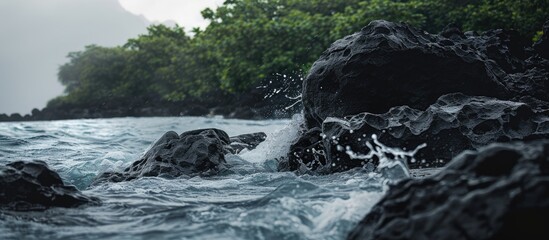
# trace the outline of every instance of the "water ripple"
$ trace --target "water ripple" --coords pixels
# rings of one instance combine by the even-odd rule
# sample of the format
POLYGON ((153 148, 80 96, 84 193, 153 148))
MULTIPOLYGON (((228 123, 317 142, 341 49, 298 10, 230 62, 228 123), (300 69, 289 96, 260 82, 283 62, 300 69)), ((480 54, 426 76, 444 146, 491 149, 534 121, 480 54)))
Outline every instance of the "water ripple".
POLYGON ((280 173, 273 170, 274 159, 286 151, 297 130, 299 123, 288 124, 289 120, 253 121, 187 117, 183 118, 131 118, 20 123, 0 123, 0 162, 40 159, 45 161, 62 176, 66 182, 74 184, 86 194, 101 198, 102 204, 98 206, 84 206, 73 209, 54 208, 43 212, 0 212, 0 239, 218 239, 343 239, 350 230, 382 195, 385 182, 382 176, 357 170, 325 176, 297 176, 289 172, 280 173), (238 155, 228 155, 227 160, 233 169, 217 177, 203 177, 168 179, 149 177, 129 182, 109 183, 88 187, 96 175, 105 171, 121 170, 140 157, 164 132, 172 130, 178 132, 209 127, 225 129, 231 135, 263 131, 268 133, 268 140, 255 150, 238 155))

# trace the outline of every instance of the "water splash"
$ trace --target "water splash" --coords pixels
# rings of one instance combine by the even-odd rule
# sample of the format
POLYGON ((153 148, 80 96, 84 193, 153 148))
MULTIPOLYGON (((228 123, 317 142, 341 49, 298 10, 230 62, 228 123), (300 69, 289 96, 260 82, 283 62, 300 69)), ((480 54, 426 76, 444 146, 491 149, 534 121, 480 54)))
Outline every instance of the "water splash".
POLYGON ((329 142, 335 147, 337 151, 345 153, 351 159, 362 161, 363 168, 372 171, 384 172, 389 175, 394 175, 388 177, 397 179, 410 176, 407 161, 416 162, 415 156, 419 150, 428 146, 425 143, 418 146, 414 149, 410 151, 396 147, 390 147, 380 142, 376 134, 370 135, 371 142, 368 139, 368 133, 363 133, 360 129, 364 126, 366 114, 363 113, 343 118, 329 117, 322 123, 322 135, 323 139, 328 138, 329 142), (349 146, 341 143, 340 136, 356 136, 355 142, 348 142, 349 146), (372 163, 379 159, 377 166, 372 163), (352 144, 356 148, 360 148, 360 150, 353 149, 352 144))
MULTIPOLYGON (((408 159, 412 159, 413 163, 415 160, 415 154, 420 150, 428 146, 424 143, 416 147, 414 150, 408 151, 398 148, 389 147, 380 142, 375 134, 371 135, 372 142, 366 142, 365 144, 369 151, 367 154, 358 153, 352 150, 350 146, 346 146, 345 153, 352 159, 357 159, 363 161, 369 162, 375 158, 379 159, 379 163, 377 169, 390 179, 397 179, 410 177, 409 168, 407 164, 408 159)), ((368 167, 364 164, 364 168, 368 167)))
POLYGON ((284 102, 285 107, 284 105, 281 109, 285 111, 289 111, 293 109, 297 105, 302 102, 302 97, 301 93, 302 85, 304 79, 303 74, 304 73, 298 72, 287 75, 285 74, 275 73, 268 81, 256 88, 267 90, 265 94, 264 99, 271 100, 276 103, 284 102))
POLYGON ((267 136, 266 140, 257 146, 255 150, 251 151, 244 151, 240 153, 240 157, 250 162, 255 163, 263 163, 267 161, 276 161, 276 160, 286 156, 289 151, 292 142, 299 137, 299 131, 302 127, 303 122, 304 122, 302 114, 295 114, 290 122, 283 128, 267 136))

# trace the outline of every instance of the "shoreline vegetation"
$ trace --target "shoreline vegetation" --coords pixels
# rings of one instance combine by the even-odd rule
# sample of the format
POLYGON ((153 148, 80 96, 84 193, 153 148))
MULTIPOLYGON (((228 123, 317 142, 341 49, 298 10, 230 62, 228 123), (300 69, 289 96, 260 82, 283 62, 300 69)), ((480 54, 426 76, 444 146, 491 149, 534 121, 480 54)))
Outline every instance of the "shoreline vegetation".
POLYGON ((94 118, 164 116, 197 116, 220 115, 230 118, 259 119, 288 117, 300 110, 301 104, 295 104, 300 93, 303 79, 314 61, 334 41, 359 30, 373 20, 378 19, 406 23, 433 33, 439 32, 450 24, 465 31, 484 31, 490 29, 513 29, 520 42, 533 42, 541 38, 543 24, 549 17, 549 2, 544 0, 520 1, 505 0, 501 1, 485 0, 449 1, 421 0, 335 0, 275 0, 271 1, 249 0, 228 0, 216 10, 206 9, 202 11, 203 17, 212 23, 204 29, 184 29, 178 26, 151 25, 147 33, 128 40, 126 44, 116 47, 86 46, 84 50, 68 53, 68 62, 59 67, 58 79, 65 87, 65 94, 49 101, 44 109, 33 109, 31 114, 23 116, 19 114, 0 114, 0 121, 22 121, 94 118))

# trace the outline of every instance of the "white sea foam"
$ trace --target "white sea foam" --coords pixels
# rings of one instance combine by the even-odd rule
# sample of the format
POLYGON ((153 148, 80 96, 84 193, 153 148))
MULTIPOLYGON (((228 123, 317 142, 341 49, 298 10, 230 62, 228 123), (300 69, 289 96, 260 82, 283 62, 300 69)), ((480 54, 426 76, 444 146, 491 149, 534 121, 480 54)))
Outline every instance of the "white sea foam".
POLYGON ((251 151, 247 151, 240 154, 241 157, 246 160, 253 163, 262 163, 268 160, 277 159, 286 156, 289 151, 291 145, 299 136, 299 131, 302 127, 303 121, 304 123, 302 114, 297 114, 293 116, 293 117, 289 124, 288 124, 283 128, 270 134, 268 134, 266 140, 257 146, 257 148, 251 151))
POLYGON ((382 196, 387 179, 395 175, 357 169, 346 172, 321 176, 309 175, 299 175, 289 172, 268 171, 263 167, 269 163, 276 165, 275 159, 285 156, 292 142, 297 138, 303 122, 302 116, 298 115, 291 120, 247 121, 213 118, 138 118, 62 121, 47 123, 22 123, 0 125, 0 132, 14 142, 20 139, 30 139, 20 144, 0 146, 0 160, 4 162, 14 159, 43 159, 66 180, 84 189, 100 171, 123 169, 140 157, 144 150, 167 131, 182 132, 193 129, 213 127, 225 130, 232 136, 240 134, 262 131, 267 133, 267 139, 254 150, 227 156, 227 160, 232 166, 231 172, 217 176, 169 179, 154 177, 147 177, 126 182, 101 184, 85 190, 83 193, 101 198, 102 204, 98 206, 85 206, 73 209, 51 209, 46 212, 12 217, 0 215, 0 239, 7 237, 61 239, 215 239, 343 239, 356 224, 382 196), (43 138, 44 131, 57 138, 43 138), (62 148, 52 146, 63 141, 62 148), (97 135, 93 134, 96 129, 101 129, 97 135))

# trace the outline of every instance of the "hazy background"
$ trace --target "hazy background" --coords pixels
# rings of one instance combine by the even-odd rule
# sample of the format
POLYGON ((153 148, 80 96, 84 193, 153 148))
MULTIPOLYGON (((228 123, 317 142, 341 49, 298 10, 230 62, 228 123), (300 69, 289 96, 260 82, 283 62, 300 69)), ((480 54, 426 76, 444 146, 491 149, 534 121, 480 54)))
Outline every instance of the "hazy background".
POLYGON ((63 93, 63 87, 57 81, 57 73, 58 67, 67 61, 66 56, 69 52, 83 50, 86 45, 95 44, 103 46, 114 46, 122 44, 128 39, 146 32, 146 28, 150 23, 166 22, 177 23, 189 30, 193 27, 204 27, 208 24, 201 18, 200 11, 206 7, 214 7, 223 3, 223 0, 0 0, 0 113, 28 113, 34 108, 43 108, 47 101, 63 93))

